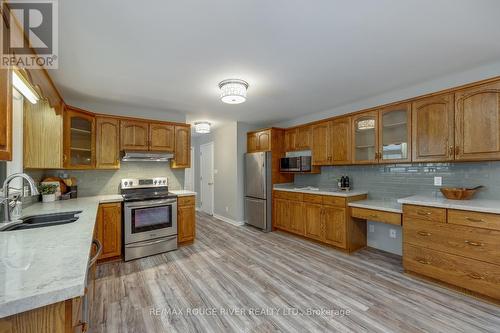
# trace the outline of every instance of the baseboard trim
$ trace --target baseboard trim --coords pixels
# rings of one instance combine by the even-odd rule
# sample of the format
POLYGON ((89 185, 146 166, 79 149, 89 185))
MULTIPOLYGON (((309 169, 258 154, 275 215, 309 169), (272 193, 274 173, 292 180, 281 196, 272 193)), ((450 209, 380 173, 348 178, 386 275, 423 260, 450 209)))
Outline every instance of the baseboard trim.
POLYGON ((245 221, 236 221, 232 219, 216 214, 213 214, 213 217, 227 223, 237 226, 243 226, 245 223, 245 221))

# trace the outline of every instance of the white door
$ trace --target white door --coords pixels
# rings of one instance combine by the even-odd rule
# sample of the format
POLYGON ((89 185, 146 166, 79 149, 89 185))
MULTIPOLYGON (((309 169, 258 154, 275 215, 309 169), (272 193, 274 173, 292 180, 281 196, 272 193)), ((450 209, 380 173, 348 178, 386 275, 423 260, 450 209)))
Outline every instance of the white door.
POLYGON ((214 142, 210 142, 200 146, 200 189, 201 193, 200 200, 201 202, 200 207, 202 211, 208 214, 213 215, 214 211, 214 162, 213 158, 214 152, 214 142))

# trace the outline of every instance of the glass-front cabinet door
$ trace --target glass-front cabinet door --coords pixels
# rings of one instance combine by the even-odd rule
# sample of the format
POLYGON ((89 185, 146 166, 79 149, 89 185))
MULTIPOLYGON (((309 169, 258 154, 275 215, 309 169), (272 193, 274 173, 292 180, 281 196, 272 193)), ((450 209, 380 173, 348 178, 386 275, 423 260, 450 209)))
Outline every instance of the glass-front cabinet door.
POLYGON ((378 159, 378 111, 371 111, 353 116, 353 127, 354 125, 352 145, 353 143, 353 160, 354 164, 370 164, 377 163, 378 159))
POLYGON ((65 168, 93 168, 95 164, 95 118, 93 115, 73 109, 66 109, 64 116, 64 143, 65 149, 63 159, 65 168))
POLYGON ((410 145, 410 140, 411 136, 410 123, 411 116, 409 103, 405 103, 390 107, 379 111, 380 126, 379 130, 380 134, 380 146, 378 154, 379 162, 411 162, 410 145))

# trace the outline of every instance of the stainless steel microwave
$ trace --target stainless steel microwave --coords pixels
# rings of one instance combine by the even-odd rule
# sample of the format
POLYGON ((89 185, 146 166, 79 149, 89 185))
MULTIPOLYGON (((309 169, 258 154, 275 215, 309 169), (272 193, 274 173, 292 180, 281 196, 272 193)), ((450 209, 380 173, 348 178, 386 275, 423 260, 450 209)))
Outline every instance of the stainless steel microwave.
POLYGON ((280 171, 287 172, 307 172, 311 171, 311 156, 300 156, 298 157, 289 157, 281 158, 280 161, 280 171))

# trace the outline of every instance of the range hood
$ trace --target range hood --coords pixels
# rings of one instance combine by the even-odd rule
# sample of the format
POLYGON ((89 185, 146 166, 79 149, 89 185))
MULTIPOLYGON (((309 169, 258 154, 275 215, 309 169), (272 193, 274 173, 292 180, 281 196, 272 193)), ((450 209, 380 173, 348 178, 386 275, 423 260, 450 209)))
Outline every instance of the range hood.
POLYGON ((173 154, 171 153, 154 152, 148 151, 141 152, 139 151, 124 151, 124 154, 122 158, 122 161, 143 161, 162 162, 169 161, 172 157, 173 159, 173 154))

